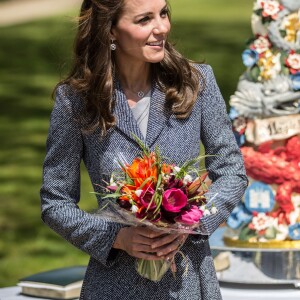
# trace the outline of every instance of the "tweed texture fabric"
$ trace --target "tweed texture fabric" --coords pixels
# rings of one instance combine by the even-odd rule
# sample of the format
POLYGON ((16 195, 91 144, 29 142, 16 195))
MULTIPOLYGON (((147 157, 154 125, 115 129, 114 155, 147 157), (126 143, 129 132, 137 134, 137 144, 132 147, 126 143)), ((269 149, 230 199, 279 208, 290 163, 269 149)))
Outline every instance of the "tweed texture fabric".
MULTIPOLYGON (((78 207, 80 196, 80 163, 82 159, 93 183, 101 183, 109 178, 110 174, 117 168, 117 159, 120 155, 129 162, 141 151, 132 136, 132 132, 153 149, 158 145, 163 156, 180 166, 184 162, 199 155, 201 140, 208 154, 216 155, 206 159, 206 167, 213 182, 209 190, 212 195, 219 193, 214 202, 219 211, 217 214, 205 217, 203 221, 209 232, 213 233, 221 223, 225 221, 236 204, 240 201, 247 184, 242 157, 233 135, 230 122, 227 116, 225 104, 211 69, 208 65, 196 65, 204 79, 201 84, 205 84, 204 90, 200 93, 190 116, 182 121, 177 118, 164 107, 165 96, 155 85, 152 91, 146 139, 142 135, 120 86, 116 86, 115 93, 116 105, 114 111, 117 121, 116 127, 110 129, 106 137, 101 137, 97 131, 89 135, 83 134, 78 121, 78 116, 82 108, 81 98, 67 86, 62 86, 57 90, 56 100, 51 117, 41 194, 42 220, 68 241, 91 256, 81 294, 81 299, 88 300, 108 299, 113 300, 138 300, 145 299, 168 300, 178 299, 183 300, 220 300, 221 296, 211 255, 207 236, 189 236, 182 248, 188 264, 188 268, 186 273, 186 263, 180 255, 176 256, 177 271, 175 279, 169 270, 160 282, 156 283, 140 277, 135 270, 135 259, 124 252, 111 249, 121 225, 85 212, 78 207)), ((95 186, 95 191, 100 191, 99 187, 95 186)), ((101 200, 98 196, 97 201, 101 205, 101 200)))

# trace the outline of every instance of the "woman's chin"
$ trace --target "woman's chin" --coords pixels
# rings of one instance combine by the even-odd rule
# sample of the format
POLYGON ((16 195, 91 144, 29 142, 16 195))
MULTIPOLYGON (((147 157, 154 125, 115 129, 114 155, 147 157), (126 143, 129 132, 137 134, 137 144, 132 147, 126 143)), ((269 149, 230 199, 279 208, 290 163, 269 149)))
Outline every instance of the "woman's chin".
POLYGON ((157 63, 161 62, 164 58, 165 54, 164 56, 164 52, 163 54, 159 55, 152 56, 147 58, 147 62, 152 63, 157 63))

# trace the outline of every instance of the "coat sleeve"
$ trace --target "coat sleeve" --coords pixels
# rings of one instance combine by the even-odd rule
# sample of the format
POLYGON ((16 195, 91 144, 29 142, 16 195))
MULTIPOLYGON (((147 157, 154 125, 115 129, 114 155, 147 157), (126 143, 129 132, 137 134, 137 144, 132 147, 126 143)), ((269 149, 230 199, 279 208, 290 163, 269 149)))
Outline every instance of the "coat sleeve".
POLYGON ((218 210, 218 214, 206 216, 202 220, 210 235, 218 228, 220 224, 226 221, 234 207, 238 204, 241 199, 248 184, 248 180, 245 171, 243 159, 239 148, 234 137, 232 130, 232 126, 226 111, 226 106, 217 84, 212 70, 210 66, 205 66, 205 88, 202 93, 201 102, 201 139, 205 149, 206 154, 211 156, 205 159, 206 168, 212 181, 208 194, 209 198, 215 197, 208 205, 209 209, 213 203, 218 210))
POLYGON ((51 116, 50 125, 46 148, 46 157, 44 162, 43 177, 43 182, 40 193, 41 199, 42 220, 51 228, 64 238, 75 246, 84 251, 108 267, 114 263, 115 251, 112 247, 117 234, 121 227, 120 225, 88 213, 82 210, 77 206, 80 198, 80 164, 83 153, 83 142, 80 127, 75 114, 74 104, 79 98, 66 91, 66 86, 58 87, 55 104, 51 116))

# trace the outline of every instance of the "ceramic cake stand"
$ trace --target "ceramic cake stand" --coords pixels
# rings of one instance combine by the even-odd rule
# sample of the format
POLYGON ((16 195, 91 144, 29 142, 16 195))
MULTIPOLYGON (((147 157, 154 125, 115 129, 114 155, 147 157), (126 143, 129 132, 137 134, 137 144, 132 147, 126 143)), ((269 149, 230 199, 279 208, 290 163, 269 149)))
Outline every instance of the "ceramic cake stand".
POLYGON ((300 289, 300 248, 244 248, 225 245, 223 239, 224 233, 226 228, 219 228, 210 238, 210 244, 213 256, 217 259, 222 258, 224 268, 217 269, 217 275, 220 282, 236 284, 259 285, 290 285, 300 289))

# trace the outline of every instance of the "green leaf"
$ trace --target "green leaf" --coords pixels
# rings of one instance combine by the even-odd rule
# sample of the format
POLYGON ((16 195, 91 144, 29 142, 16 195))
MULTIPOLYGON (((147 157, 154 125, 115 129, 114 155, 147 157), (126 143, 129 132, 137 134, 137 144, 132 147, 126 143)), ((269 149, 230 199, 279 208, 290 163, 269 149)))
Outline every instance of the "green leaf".
POLYGON ((151 152, 149 148, 149 146, 148 148, 140 138, 139 140, 139 136, 138 138, 135 134, 131 133, 131 135, 132 135, 134 139, 142 150, 144 154, 148 156, 151 152))
POLYGON ((239 240, 243 241, 247 241, 252 237, 253 237, 257 236, 256 231, 249 228, 247 224, 241 231, 239 235, 239 240))
POLYGON ((190 160, 185 162, 180 168, 180 170, 176 175, 175 177, 179 179, 184 177, 184 176, 190 172, 195 171, 196 171, 195 173, 199 174, 199 170, 198 172, 196 168, 195 169, 195 164, 198 163, 200 163, 201 160, 207 157, 215 156, 217 155, 199 155, 199 156, 190 160))
POLYGON ((142 189, 148 181, 153 180, 155 179, 153 178, 155 177, 151 176, 147 178, 146 178, 140 186, 139 189, 142 189))
POLYGON ((101 196, 102 199, 106 199, 111 198, 117 199, 123 195, 119 193, 113 193, 111 194, 107 194, 103 196, 101 196))
POLYGON ((257 82, 258 80, 258 78, 260 74, 260 68, 256 65, 251 68, 252 69, 247 69, 246 74, 248 78, 252 81, 257 82))
POLYGON ((291 75, 290 74, 289 68, 285 67, 282 67, 282 73, 287 76, 291 75))
POLYGON ((259 16, 261 16, 261 15, 263 11, 262 7, 261 9, 254 10, 254 13, 259 16))
POLYGON ((283 29, 279 30, 280 34, 282 38, 286 37, 287 33, 286 30, 281 30, 283 29))
POLYGON ((276 229, 274 227, 270 227, 266 230, 265 237, 267 239, 275 239, 276 237, 276 229))

